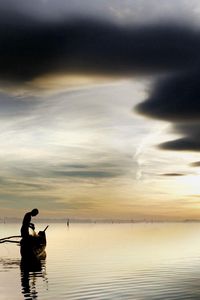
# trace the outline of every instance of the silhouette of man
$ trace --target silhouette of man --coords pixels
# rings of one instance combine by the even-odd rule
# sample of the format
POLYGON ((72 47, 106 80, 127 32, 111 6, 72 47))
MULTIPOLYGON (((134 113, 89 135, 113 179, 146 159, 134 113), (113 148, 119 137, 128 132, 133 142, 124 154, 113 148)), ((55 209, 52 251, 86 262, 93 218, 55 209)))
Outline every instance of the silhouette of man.
POLYGON ((21 230, 21 234, 22 238, 28 238, 29 236, 29 227, 33 229, 34 231, 35 227, 33 223, 31 223, 31 217, 36 216, 39 212, 37 208, 36 208, 34 209, 30 212, 26 213, 23 220, 21 230))

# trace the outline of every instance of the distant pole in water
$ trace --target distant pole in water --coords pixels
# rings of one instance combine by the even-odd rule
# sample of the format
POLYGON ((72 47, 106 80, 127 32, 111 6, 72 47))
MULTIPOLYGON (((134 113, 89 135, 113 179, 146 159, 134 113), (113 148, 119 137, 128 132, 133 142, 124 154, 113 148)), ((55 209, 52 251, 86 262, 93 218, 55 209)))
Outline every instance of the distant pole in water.
POLYGON ((67 227, 69 227, 69 219, 67 219, 67 227))

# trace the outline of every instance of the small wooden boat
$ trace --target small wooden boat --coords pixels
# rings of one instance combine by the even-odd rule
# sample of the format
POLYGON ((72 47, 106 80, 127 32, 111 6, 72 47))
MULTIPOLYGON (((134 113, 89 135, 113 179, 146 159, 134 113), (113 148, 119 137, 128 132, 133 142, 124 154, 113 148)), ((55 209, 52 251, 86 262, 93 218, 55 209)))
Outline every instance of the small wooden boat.
POLYGON ((47 226, 44 231, 40 231, 38 234, 31 236, 31 235, 27 238, 26 239, 22 238, 20 242, 20 249, 21 255, 23 259, 31 260, 36 258, 37 259, 42 259, 46 257, 46 251, 45 253, 46 243, 46 236, 45 232, 48 227, 49 226, 47 226))

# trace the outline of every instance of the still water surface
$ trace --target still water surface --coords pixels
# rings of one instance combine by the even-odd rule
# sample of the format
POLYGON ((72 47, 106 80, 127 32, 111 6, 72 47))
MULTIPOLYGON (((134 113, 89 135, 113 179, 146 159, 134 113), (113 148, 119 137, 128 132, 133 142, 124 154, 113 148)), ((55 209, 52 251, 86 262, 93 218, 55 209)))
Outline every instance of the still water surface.
MULTIPOLYGON (((12 244, 0 244, 0 300, 28 300, 32 299, 43 300, 68 299, 72 300, 83 299, 129 299, 133 300, 176 299, 200 299, 200 223, 155 223, 151 224, 140 223, 136 224, 71 224, 69 228, 64 224, 51 224, 47 231, 47 258, 31 271, 21 268, 20 261, 19 247, 12 244)), ((0 224, 0 237, 18 234, 20 224, 0 224)), ((38 230, 42 230, 46 225, 37 224, 38 230)))

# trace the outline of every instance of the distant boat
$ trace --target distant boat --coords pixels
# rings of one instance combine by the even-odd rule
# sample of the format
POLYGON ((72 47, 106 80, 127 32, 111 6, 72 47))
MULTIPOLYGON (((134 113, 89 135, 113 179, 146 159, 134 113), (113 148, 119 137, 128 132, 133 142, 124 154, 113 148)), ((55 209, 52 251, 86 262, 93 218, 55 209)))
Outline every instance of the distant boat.
POLYGON ((26 239, 22 238, 20 242, 20 252, 23 259, 31 260, 36 259, 42 259, 46 257, 46 251, 45 253, 46 243, 46 237, 45 230, 49 227, 47 226, 44 231, 41 231, 37 234, 33 236, 30 235, 30 237, 26 239))

